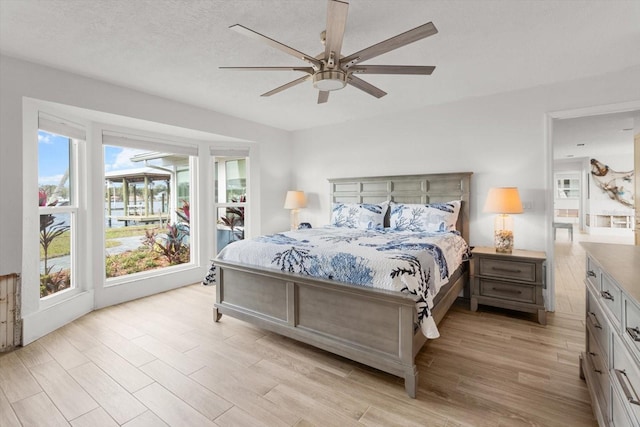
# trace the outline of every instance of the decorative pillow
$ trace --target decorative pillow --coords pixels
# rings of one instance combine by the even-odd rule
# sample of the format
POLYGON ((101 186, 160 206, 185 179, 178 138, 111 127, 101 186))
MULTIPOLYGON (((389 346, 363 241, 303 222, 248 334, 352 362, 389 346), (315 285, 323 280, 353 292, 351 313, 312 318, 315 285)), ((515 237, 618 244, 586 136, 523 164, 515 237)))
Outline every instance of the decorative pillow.
POLYGON ((355 228, 360 229, 379 229, 383 228, 384 219, 388 206, 386 202, 381 204, 368 204, 364 203, 360 204, 350 203, 334 203, 331 218, 331 225, 339 227, 355 228))
POLYGON ((390 214, 390 228, 397 231, 424 231, 428 232, 445 231, 452 231, 456 230, 456 224, 461 202, 459 201, 452 201, 444 203, 433 203, 424 205, 420 204, 400 204, 392 203, 390 214))

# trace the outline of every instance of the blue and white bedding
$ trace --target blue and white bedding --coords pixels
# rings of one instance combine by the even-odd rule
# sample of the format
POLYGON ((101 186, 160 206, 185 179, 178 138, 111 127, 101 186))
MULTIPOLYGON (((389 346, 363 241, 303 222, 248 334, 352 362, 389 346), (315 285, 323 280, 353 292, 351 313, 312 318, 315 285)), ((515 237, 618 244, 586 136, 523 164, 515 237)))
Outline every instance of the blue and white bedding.
MULTIPOLYGON (((437 338, 439 334, 431 313, 434 297, 443 285, 447 283, 449 277, 468 256, 468 245, 457 231, 426 232, 394 231, 387 229, 362 229, 327 226, 322 228, 298 230, 263 236, 254 239, 237 241, 226 246, 217 256, 221 260, 291 272, 363 286, 404 292, 418 296, 416 307, 420 327, 426 338, 437 338)), ((210 274, 207 279, 213 280, 210 274)))

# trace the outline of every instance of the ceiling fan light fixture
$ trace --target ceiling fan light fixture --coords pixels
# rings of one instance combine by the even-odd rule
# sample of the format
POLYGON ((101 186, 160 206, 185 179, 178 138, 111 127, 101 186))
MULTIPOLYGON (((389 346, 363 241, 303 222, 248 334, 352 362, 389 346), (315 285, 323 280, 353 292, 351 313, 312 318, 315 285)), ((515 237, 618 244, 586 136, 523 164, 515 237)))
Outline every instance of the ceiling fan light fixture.
POLYGON ((347 83, 347 74, 340 70, 326 70, 315 73, 313 77, 313 84, 315 88, 321 91, 330 91, 337 90, 341 89, 345 87, 347 83))

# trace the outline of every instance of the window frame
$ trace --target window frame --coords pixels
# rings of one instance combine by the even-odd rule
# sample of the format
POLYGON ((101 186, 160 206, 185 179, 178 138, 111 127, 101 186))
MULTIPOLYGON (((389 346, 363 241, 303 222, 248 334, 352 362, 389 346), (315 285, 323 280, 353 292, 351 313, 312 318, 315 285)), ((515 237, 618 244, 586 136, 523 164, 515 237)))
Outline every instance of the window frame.
MULTIPOLYGON (((39 298, 40 308, 45 309, 74 297, 79 294, 86 291, 83 278, 86 277, 86 272, 79 266, 86 262, 86 258, 78 253, 80 231, 84 226, 86 219, 86 210, 80 208, 85 205, 84 195, 85 170, 80 165, 86 143, 86 127, 81 127, 85 133, 85 139, 75 138, 64 134, 64 123, 62 123, 57 132, 50 131, 37 126, 37 132, 42 131, 69 139, 69 205, 36 207, 38 224, 41 215, 50 214, 70 214, 70 255, 71 287, 44 297, 39 298)), ((39 160, 39 146, 36 150, 36 166, 39 160)), ((39 238, 39 225, 37 229, 38 241, 37 245, 39 254, 40 245, 39 238)), ((38 174, 36 173, 36 184, 39 190, 38 174)), ((40 276, 40 268, 38 263, 38 279, 40 276)), ((39 116, 43 115, 43 111, 39 111, 39 116)), ((44 116, 49 116, 45 112, 44 116)))
MULTIPOLYGON (((174 273, 179 273, 201 267, 200 252, 198 211, 198 163, 202 154, 197 144, 179 137, 173 137, 169 135, 159 135, 134 129, 130 129, 108 125, 102 125, 97 129, 100 145, 101 178, 104 183, 105 169, 104 147, 107 145, 159 152, 185 155, 189 156, 189 171, 190 175, 189 190, 189 200, 191 211, 193 215, 190 221, 190 261, 186 263, 170 266, 119 276, 106 278, 106 257, 101 257, 101 268, 102 286, 104 290, 130 284, 133 282, 147 280, 174 273)), ((101 244, 104 251, 106 226, 102 220, 101 244)), ((101 209, 104 213, 105 205, 104 198, 100 198, 101 209)), ((176 180, 179 171, 177 168, 176 173, 176 180)), ((171 213, 172 218, 177 215, 171 213)), ((176 186, 176 197, 178 196, 176 186)))

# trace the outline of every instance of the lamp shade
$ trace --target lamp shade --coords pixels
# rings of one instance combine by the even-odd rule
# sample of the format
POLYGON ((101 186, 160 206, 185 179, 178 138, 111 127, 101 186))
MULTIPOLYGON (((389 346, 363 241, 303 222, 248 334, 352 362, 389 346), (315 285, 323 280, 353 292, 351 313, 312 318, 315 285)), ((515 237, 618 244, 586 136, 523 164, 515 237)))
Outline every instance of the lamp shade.
POLYGON ((523 213, 523 209, 517 187, 498 187, 490 189, 482 212, 502 214, 516 214, 523 213))
POLYGON ((284 209, 297 209, 306 207, 306 197, 303 191, 288 191, 286 197, 284 205, 284 209))

